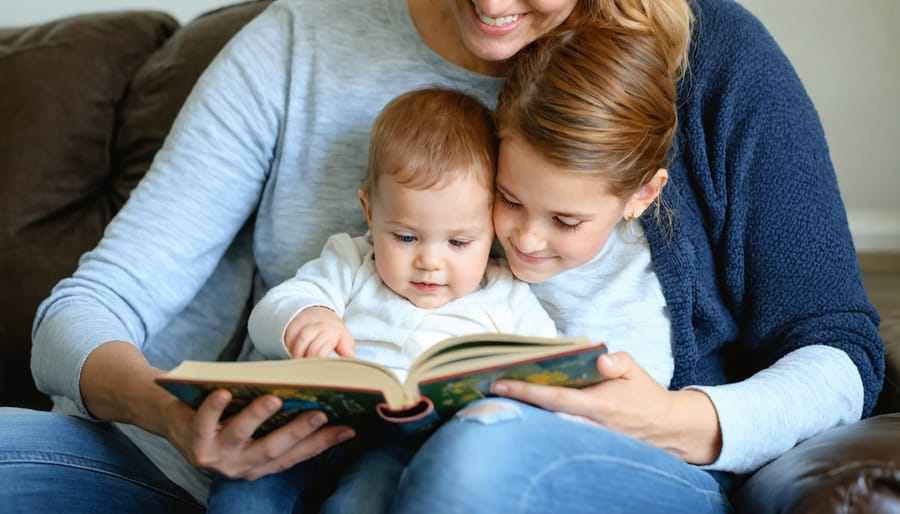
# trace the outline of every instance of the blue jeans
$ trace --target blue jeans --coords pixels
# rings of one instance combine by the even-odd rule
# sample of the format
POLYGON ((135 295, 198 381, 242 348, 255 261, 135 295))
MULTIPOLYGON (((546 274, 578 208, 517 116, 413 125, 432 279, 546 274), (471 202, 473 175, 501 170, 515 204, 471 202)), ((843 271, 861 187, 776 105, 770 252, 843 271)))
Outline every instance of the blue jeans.
POLYGON ((570 419, 510 400, 489 399, 471 405, 439 429, 419 450, 404 473, 390 511, 399 514, 427 512, 456 513, 501 513, 598 512, 608 513, 725 513, 729 511, 727 499, 712 475, 662 450, 596 425, 570 419))
POLYGON ((281 513, 319 512, 327 514, 347 513, 386 514, 403 471, 415 451, 415 444, 387 443, 373 443, 360 439, 325 451, 317 457, 298 464, 284 472, 268 475, 254 481, 231 480, 218 476, 213 481, 208 500, 208 514, 241 514, 250 512, 281 513))
POLYGON ((204 508, 185 491, 165 477, 128 439, 112 426, 53 413, 14 408, 0 407, 0 509, 5 513, 52 513, 56 512, 131 513, 163 512, 201 514, 204 508))

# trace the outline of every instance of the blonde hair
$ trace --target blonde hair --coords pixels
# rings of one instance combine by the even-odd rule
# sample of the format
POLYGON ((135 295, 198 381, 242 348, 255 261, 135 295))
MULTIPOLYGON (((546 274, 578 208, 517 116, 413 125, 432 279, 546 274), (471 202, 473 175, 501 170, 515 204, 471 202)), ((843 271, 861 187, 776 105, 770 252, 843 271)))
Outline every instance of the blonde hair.
POLYGON ((694 17, 689 0, 580 0, 577 8, 566 22, 567 26, 590 22, 653 34, 660 40, 667 53, 669 71, 673 77, 680 77, 688 67, 688 55, 692 28, 694 17))
POLYGON ((561 167, 575 171, 597 174, 612 194, 623 197, 633 193, 650 180, 659 168, 666 168, 677 122, 675 80, 671 75, 666 44, 649 31, 585 23, 568 28, 534 42, 519 53, 510 63, 506 79, 500 93, 496 113, 500 138, 518 137, 548 160, 561 167))
POLYGON ((498 144, 492 112, 477 99, 460 91, 444 88, 435 87, 415 90, 402 94, 387 104, 378 115, 372 127, 367 168, 361 188, 367 194, 373 194, 379 176, 392 176, 399 184, 416 189, 428 189, 465 174, 474 174, 476 179, 488 188, 493 189, 498 144))

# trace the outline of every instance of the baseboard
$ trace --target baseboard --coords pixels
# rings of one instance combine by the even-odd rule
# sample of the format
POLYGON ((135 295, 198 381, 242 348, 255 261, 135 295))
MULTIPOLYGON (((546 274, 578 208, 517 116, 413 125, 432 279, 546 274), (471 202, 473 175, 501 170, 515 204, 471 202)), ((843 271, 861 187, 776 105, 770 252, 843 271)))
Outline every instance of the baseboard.
POLYGON ((852 236, 857 252, 862 253, 900 253, 900 210, 878 210, 850 209, 847 213, 852 236))

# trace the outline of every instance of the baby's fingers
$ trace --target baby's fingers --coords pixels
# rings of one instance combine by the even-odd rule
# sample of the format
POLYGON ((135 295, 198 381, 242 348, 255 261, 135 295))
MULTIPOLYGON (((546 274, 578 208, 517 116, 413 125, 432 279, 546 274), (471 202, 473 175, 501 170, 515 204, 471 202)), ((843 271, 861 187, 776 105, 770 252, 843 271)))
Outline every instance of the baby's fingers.
POLYGON ((307 355, 308 349, 311 343, 311 338, 303 337, 299 334, 288 344, 288 350, 292 358, 301 358, 307 355))
POLYGON ((309 345, 306 350, 305 357, 326 357, 333 351, 337 344, 337 340, 333 334, 327 333, 320 333, 309 345))
POLYGON ((339 355, 347 357, 355 357, 355 342, 349 335, 341 338, 338 343, 335 349, 336 353, 339 355))

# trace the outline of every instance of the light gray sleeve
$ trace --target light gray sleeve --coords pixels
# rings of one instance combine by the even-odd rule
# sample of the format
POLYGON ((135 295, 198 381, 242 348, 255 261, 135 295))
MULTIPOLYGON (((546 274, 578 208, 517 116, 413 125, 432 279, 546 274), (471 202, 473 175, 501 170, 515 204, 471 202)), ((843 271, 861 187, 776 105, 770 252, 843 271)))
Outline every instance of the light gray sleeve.
POLYGON ((345 308, 351 297, 356 269, 360 268, 363 256, 359 248, 347 234, 339 234, 330 237, 326 243, 320 257, 304 264, 293 277, 269 290, 252 310, 248 323, 248 332, 255 347, 266 359, 288 359, 290 355, 284 343, 284 334, 290 322, 304 309, 315 306, 322 306, 333 310, 339 317, 343 317, 345 308))
POLYGON ((91 352, 108 340, 125 340, 140 347, 187 306, 210 276, 235 237, 255 209, 270 168, 284 106, 290 27, 288 18, 269 8, 252 22, 255 29, 240 32, 201 77, 176 120, 162 149, 158 152, 148 173, 131 195, 129 201, 107 227, 97 247, 82 258, 73 276, 60 282, 38 310, 33 331, 32 370, 38 387, 47 394, 67 396, 84 411, 79 384, 83 363, 91 352))
POLYGON ((741 473, 751 472, 777 457, 798 443, 829 428, 857 421, 861 416, 863 404, 863 385, 856 367, 844 351, 825 345, 814 345, 798 349, 786 355, 768 368, 739 383, 711 387, 690 386, 708 395, 717 409, 722 435, 722 449, 718 459, 703 469, 741 473))

